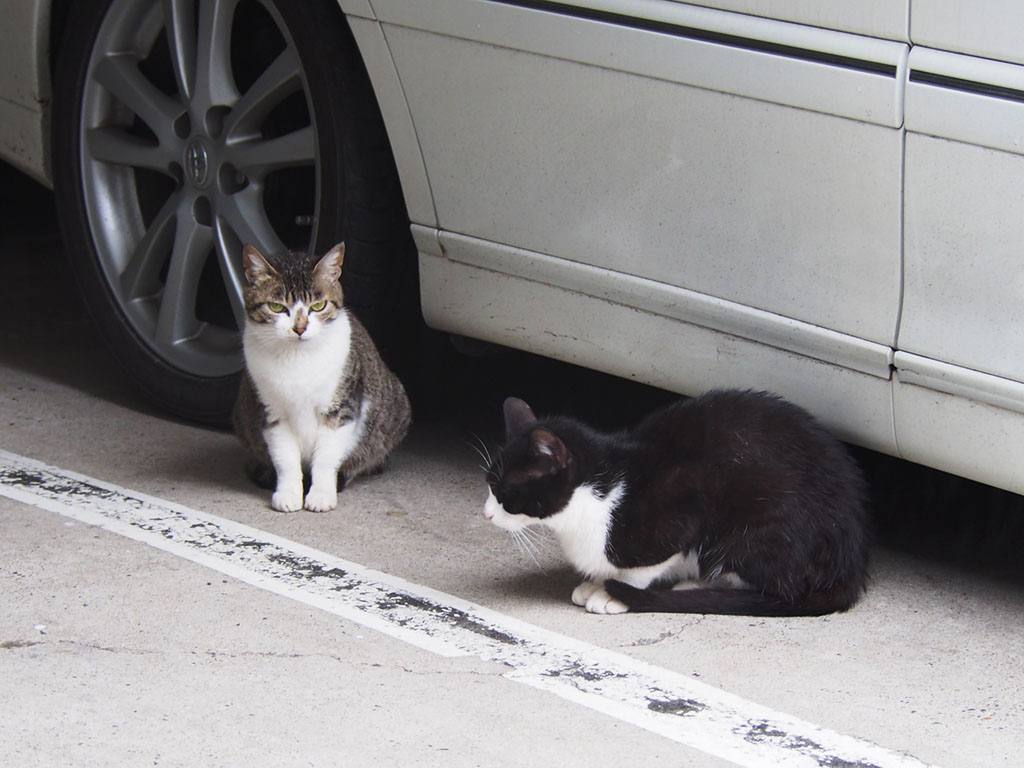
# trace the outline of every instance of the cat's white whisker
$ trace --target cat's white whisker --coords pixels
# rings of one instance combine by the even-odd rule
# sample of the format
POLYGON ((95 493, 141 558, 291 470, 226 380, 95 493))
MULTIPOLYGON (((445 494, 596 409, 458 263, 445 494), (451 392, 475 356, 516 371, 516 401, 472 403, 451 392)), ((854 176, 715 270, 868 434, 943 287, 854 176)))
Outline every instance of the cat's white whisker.
POLYGON ((479 437, 474 434, 472 436, 473 440, 476 440, 479 445, 474 443, 469 440, 462 441, 475 452, 484 464, 488 464, 488 458, 484 449, 482 442, 479 437))
POLYGON ((492 471, 495 467, 495 463, 490 451, 485 442, 475 434, 471 434, 476 443, 466 440, 465 444, 472 448, 482 462, 478 466, 483 472, 488 473, 492 471))
POLYGON ((539 530, 530 527, 520 529, 520 531, 526 539, 528 539, 540 549, 542 549, 552 542, 550 536, 539 530))
POLYGON ((525 533, 527 529, 519 529, 510 532, 520 549, 530 557, 541 572, 546 574, 546 571, 538 559, 539 550, 535 542, 525 533))

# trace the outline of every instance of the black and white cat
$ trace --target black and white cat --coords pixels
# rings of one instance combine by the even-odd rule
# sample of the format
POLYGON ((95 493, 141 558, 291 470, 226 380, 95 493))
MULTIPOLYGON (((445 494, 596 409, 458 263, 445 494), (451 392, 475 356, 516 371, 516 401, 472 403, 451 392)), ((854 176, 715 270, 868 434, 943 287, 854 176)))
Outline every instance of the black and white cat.
POLYGON ((594 613, 620 613, 628 610, 769 616, 819 615, 851 608, 866 587, 869 537, 866 484, 859 468, 844 446, 801 408, 767 393, 725 390, 678 402, 650 415, 632 430, 606 435, 568 417, 537 418, 525 401, 510 397, 505 403, 506 442, 488 468, 489 496, 484 507, 485 518, 508 531, 541 524, 551 529, 569 560, 585 579, 573 592, 572 601, 594 613))

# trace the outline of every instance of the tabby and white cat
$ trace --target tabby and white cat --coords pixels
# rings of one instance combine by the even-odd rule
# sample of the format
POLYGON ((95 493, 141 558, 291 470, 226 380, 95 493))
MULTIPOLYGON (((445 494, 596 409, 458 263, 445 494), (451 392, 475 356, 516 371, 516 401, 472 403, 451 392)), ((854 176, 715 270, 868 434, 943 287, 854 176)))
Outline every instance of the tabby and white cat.
POLYGON ((338 244, 319 260, 313 254, 289 253, 281 257, 266 257, 250 245, 242 253, 248 283, 243 294, 247 319, 243 335, 246 368, 234 416, 235 429, 248 451, 247 472, 258 486, 275 490, 270 501, 273 509, 288 513, 302 508, 319 513, 336 507, 338 491, 358 476, 382 469, 392 449, 405 437, 410 421, 410 405, 402 384, 386 366, 363 325, 344 306, 340 280, 345 244, 338 244), (304 493, 304 471, 309 473, 308 493, 304 493))
POLYGON ((631 431, 605 435, 567 416, 538 419, 526 403, 512 397, 505 402, 506 442, 486 472, 490 491, 484 510, 485 518, 511 531, 538 524, 551 528, 569 560, 585 579, 573 592, 572 601, 595 613, 620 613, 628 610, 771 616, 818 615, 850 608, 866 587, 869 537, 866 484, 859 468, 844 446, 800 408, 770 394, 727 390, 672 404, 650 415, 631 431))

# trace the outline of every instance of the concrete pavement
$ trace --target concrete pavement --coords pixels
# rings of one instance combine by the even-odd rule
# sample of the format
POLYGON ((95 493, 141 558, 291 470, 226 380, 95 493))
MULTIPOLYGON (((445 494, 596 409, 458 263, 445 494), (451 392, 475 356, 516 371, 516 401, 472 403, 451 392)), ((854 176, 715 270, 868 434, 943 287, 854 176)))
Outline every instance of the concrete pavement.
MULTIPOLYGON (((476 416, 419 424, 383 476, 354 483, 333 513, 280 515, 269 508, 267 494, 250 486, 241 471, 241 453, 232 435, 178 423, 148 408, 104 351, 62 272, 62 253, 43 223, 13 231, 7 222, 0 243, 0 449, 238 523, 473 603, 506 618, 726 691, 752 707, 763 706, 935 766, 1019 766, 1024 737, 1024 583, 1016 573, 962 568, 948 557, 882 547, 875 553, 869 594, 848 614, 809 619, 637 615, 587 616, 568 602, 575 581, 553 543, 530 556, 478 514, 486 491, 470 442, 476 416)), ((26 766, 455 765, 728 765, 728 761, 591 706, 511 679, 507 665, 470 655, 447 657, 182 556, 0 495, 0 764, 26 766)), ((796 754, 766 764, 841 765, 796 754)))

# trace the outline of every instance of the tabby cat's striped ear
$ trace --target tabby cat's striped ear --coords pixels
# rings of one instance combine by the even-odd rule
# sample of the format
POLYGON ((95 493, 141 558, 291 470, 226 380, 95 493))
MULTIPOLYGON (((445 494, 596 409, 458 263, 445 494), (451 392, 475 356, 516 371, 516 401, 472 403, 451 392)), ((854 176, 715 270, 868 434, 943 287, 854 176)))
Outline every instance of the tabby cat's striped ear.
POLYGON ((314 274, 318 277, 330 282, 334 282, 340 279, 345 252, 345 246, 343 242, 335 246, 323 256, 317 264, 314 270, 314 274))
POLYGON ((252 245, 246 245, 243 249, 243 263, 247 280, 250 284, 255 285, 263 280, 278 277, 278 273, 270 264, 262 254, 252 245))

